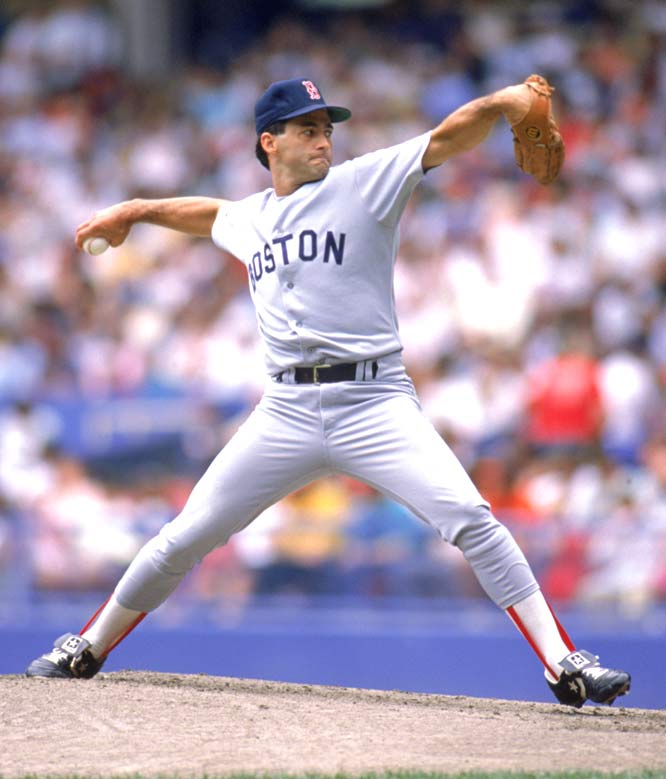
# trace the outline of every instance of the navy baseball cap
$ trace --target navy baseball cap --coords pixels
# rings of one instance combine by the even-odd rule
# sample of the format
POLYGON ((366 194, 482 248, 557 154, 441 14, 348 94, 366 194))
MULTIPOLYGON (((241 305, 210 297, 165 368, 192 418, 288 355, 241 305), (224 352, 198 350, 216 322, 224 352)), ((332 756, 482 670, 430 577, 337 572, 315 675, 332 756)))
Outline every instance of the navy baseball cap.
POLYGON ((344 107, 327 105, 320 91, 313 81, 305 79, 292 79, 273 82, 255 104, 255 123, 257 136, 273 123, 293 118, 322 108, 328 111, 332 122, 340 122, 349 119, 351 115, 351 111, 344 107))

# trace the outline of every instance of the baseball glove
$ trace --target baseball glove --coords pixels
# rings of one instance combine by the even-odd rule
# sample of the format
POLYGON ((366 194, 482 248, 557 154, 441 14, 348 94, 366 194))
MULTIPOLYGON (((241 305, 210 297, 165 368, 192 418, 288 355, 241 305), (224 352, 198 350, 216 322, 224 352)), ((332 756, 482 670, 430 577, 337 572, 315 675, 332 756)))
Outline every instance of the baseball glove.
POLYGON ((551 96, 554 88, 550 86, 546 79, 538 75, 531 75, 523 82, 531 89, 531 101, 529 109, 521 121, 512 126, 515 159, 518 165, 524 172, 532 176, 542 184, 549 184, 557 177, 564 161, 564 145, 557 125, 553 116, 551 96))

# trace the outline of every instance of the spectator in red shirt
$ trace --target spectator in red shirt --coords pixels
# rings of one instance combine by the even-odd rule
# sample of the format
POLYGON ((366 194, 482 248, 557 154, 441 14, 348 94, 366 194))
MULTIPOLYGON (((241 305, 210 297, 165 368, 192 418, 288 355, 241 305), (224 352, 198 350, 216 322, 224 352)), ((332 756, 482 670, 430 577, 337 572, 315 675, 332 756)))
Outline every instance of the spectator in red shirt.
POLYGON ((602 400, 598 361, 593 357, 584 331, 573 330, 563 336, 560 353, 538 365, 527 379, 527 402, 526 407, 525 438, 529 446, 540 454, 588 453, 595 448, 602 425, 602 400))

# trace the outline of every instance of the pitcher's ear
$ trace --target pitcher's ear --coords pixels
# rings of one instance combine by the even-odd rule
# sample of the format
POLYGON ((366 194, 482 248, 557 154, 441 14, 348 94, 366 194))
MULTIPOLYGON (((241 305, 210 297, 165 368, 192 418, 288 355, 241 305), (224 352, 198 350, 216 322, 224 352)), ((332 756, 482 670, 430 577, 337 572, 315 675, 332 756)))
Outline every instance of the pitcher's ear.
POLYGON ((260 137, 260 144, 263 149, 266 153, 270 152, 275 151, 277 144, 277 139, 275 135, 268 132, 263 132, 260 137))

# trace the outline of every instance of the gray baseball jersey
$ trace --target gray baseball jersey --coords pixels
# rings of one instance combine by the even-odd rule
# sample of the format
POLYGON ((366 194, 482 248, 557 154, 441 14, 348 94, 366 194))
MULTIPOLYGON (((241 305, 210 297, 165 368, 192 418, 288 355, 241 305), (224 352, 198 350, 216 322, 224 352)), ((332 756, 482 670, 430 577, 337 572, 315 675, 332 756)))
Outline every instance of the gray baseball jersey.
POLYGON ((324 179, 303 185, 289 196, 277 197, 272 189, 221 207, 211 232, 215 243, 246 263, 270 377, 263 398, 196 485, 181 513, 141 550, 121 580, 115 594, 121 606, 149 612, 162 602, 192 566, 281 497, 317 478, 334 473, 350 474, 398 500, 462 550, 489 596, 503 609, 539 590, 531 570, 511 535, 495 518, 454 455, 422 413, 415 390, 403 367, 392 289, 399 220, 410 194, 423 176, 421 161, 430 137, 427 133, 406 142, 333 167, 324 179), (354 379, 327 383, 300 383, 295 369, 318 364, 355 363, 354 379))
POLYGON ((396 146, 368 154, 332 168, 324 180, 306 184, 290 195, 278 198, 272 188, 221 208, 212 230, 213 241, 246 264, 270 375, 297 365, 312 365, 318 363, 355 362, 401 350, 393 294, 393 270, 398 244, 398 221, 413 190, 424 174, 420 162, 430 137, 428 133, 396 146))

